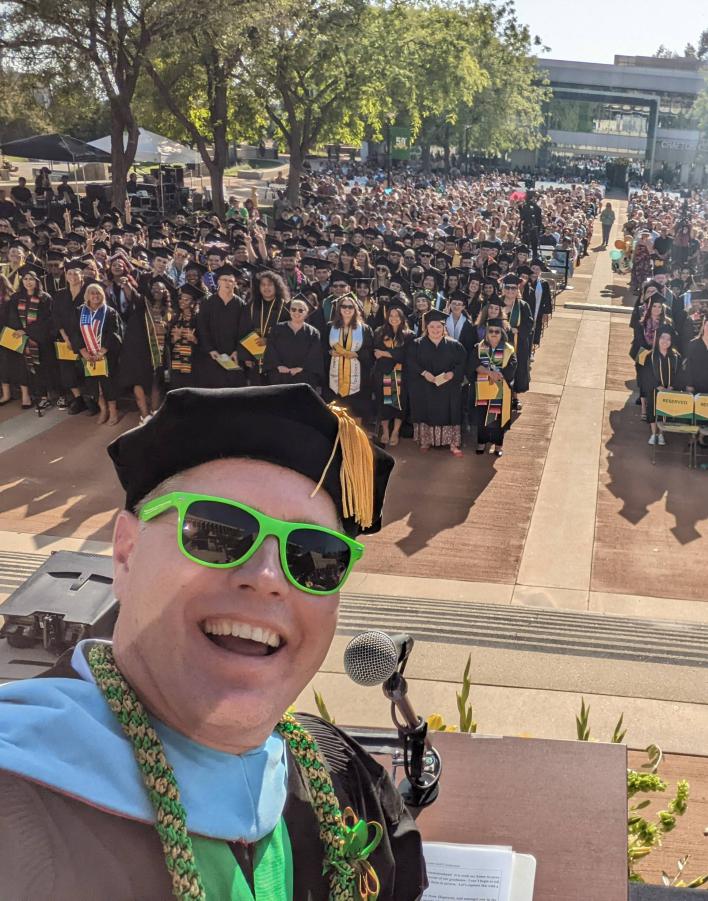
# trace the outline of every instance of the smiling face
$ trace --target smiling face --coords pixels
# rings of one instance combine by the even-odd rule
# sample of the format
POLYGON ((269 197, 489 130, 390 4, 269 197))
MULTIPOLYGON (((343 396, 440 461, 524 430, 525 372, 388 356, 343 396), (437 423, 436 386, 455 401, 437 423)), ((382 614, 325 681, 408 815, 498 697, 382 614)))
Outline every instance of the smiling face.
MULTIPOLYGON (((277 540, 271 536, 243 566, 222 570, 201 566, 182 555, 177 544, 177 513, 173 509, 147 523, 141 523, 129 511, 119 513, 114 534, 114 588, 121 607, 114 635, 114 651, 122 671, 150 710, 162 721, 199 742, 234 754, 261 744, 323 663, 335 632, 339 594, 315 597, 295 588, 282 573, 277 540), (279 647, 273 651, 260 642, 205 634, 206 621, 234 625, 270 630, 281 638, 279 647)), ((336 505, 323 490, 310 498, 314 483, 298 473, 263 461, 230 459, 205 463, 171 479, 163 491, 182 490, 235 499, 274 517, 291 521, 308 521, 338 530, 336 505)))

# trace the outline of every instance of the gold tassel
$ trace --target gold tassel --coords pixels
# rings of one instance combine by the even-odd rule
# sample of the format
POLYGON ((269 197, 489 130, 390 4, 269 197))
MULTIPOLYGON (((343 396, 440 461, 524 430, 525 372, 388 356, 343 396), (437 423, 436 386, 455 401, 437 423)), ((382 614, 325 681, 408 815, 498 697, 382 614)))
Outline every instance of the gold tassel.
POLYGON ((374 495, 373 476, 374 465, 373 452, 369 439, 364 431, 351 416, 346 408, 330 403, 329 408, 338 418, 338 433, 330 456, 325 466, 319 481, 311 495, 312 498, 320 490, 339 445, 342 450, 342 463, 340 471, 340 479, 342 499, 342 510, 345 518, 353 518, 363 528, 370 528, 373 522, 374 495))

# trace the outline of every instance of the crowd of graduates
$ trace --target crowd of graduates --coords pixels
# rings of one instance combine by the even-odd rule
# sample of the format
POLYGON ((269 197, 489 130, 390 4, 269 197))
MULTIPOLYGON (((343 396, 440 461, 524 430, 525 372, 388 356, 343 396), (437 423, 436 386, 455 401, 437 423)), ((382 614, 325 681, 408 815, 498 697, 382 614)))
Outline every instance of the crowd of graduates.
POLYGON ((553 295, 539 246, 568 247, 573 266, 582 264, 603 195, 596 185, 561 185, 534 192, 514 177, 496 174, 448 181, 401 172, 390 186, 381 177, 335 166, 307 174, 301 185, 302 206, 292 207, 279 196, 269 216, 252 200, 231 204, 225 218, 186 212, 148 224, 127 205, 91 219, 67 212, 63 228, 53 221, 35 221, 23 210, 0 219, 0 359, 1 405, 19 401, 24 408, 65 407, 69 415, 96 415, 98 422, 117 423, 121 397, 133 396, 143 421, 155 411, 165 391, 185 386, 219 387, 307 382, 331 401, 344 405, 386 446, 412 434, 423 452, 440 445, 461 456, 464 433, 477 427, 477 452, 502 454, 504 436, 529 386, 533 356, 553 309, 553 295))
POLYGON ((655 395, 656 389, 669 388, 700 394, 708 393, 708 293, 706 286, 708 255, 705 244, 708 233, 708 206, 705 195, 697 193, 689 199, 659 191, 645 190, 632 195, 628 207, 628 219, 623 228, 623 237, 618 244, 631 261, 631 285, 636 295, 630 323, 633 333, 630 354, 635 362, 639 392, 637 402, 642 408, 642 419, 650 424, 649 443, 664 445, 665 437, 656 427, 655 395))

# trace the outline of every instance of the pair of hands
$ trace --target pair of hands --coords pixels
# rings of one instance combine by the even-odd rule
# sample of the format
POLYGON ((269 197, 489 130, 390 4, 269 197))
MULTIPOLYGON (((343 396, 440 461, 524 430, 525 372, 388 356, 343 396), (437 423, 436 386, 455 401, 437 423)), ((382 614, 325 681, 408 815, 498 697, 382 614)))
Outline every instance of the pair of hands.
POLYGON ((13 336, 16 340, 22 337, 27 333, 24 330, 20 329, 13 331, 13 336))
POLYGON ((176 326, 172 328, 172 337, 174 341, 184 338, 190 341, 195 341, 196 339, 193 328, 179 327, 176 326))
MULTIPOLYGON (((209 356, 215 361, 219 359, 221 355, 218 351, 214 350, 209 353, 209 356)), ((236 350, 229 355, 231 360, 238 363, 238 356, 236 350)))
MULTIPOLYGON (((422 374, 425 380, 431 383, 435 383, 436 376, 433 376, 431 373, 426 371, 422 374)), ((451 381, 455 375, 453 373, 448 371, 444 373, 445 381, 451 381)))
POLYGON ((376 349, 378 350, 374 350, 374 355, 376 359, 387 358, 392 358, 392 354, 388 351, 382 350, 376 349))
POLYGON ((278 366, 277 371, 282 374, 298 375, 303 371, 302 367, 289 368, 284 366, 278 366))
POLYGON ((81 355, 87 360, 92 363, 96 363, 103 359, 106 355, 107 351, 105 348, 101 348, 99 353, 92 353, 85 349, 81 349, 81 355))

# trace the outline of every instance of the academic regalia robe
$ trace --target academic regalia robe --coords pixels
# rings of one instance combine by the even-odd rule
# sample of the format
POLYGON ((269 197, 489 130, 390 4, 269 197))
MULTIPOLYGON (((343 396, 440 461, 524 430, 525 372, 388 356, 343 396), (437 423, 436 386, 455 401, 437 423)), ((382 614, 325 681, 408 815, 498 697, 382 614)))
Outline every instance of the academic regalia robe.
POLYGON ((24 330, 29 339, 22 355, 13 351, 10 359, 11 371, 11 381, 19 385, 28 386, 31 394, 38 397, 46 395, 47 385, 43 366, 52 350, 51 345, 52 323, 50 296, 43 292, 29 300, 18 291, 11 298, 9 304, 8 326, 15 330, 24 330))
MULTIPOLYGON (((67 335, 73 351, 77 354, 81 345, 79 333, 79 310, 83 302, 84 290, 80 290, 75 300, 69 288, 65 287, 54 296, 52 302, 52 315, 55 340, 63 342, 62 331, 67 335)), ((69 389, 79 387, 80 361, 57 360, 60 383, 63 389, 69 389)))
POLYGON ((169 323, 168 352, 169 390, 194 386, 195 372, 198 365, 199 352, 196 313, 193 312, 188 319, 181 313, 169 323), (197 340, 196 344, 184 338, 173 340, 173 328, 186 328, 194 331, 197 340))
POLYGON ((471 401, 475 408, 478 432, 477 440, 479 444, 493 443, 498 447, 502 446, 505 434, 511 426, 511 390, 514 384, 517 367, 517 358, 510 343, 501 345, 501 359, 497 368, 502 375, 505 383, 501 403, 497 402, 496 410, 490 408, 489 402, 478 403, 479 386, 477 369, 481 366, 487 367, 487 362, 490 358, 491 348, 482 340, 475 347, 470 359, 469 377, 472 385, 471 401))
POLYGON ((510 343, 514 345, 517 359, 517 367, 514 379, 514 393, 519 394, 529 391, 530 381, 530 357, 532 349, 532 340, 534 324, 531 309, 526 301, 520 299, 515 301, 514 306, 504 309, 509 320, 510 343))
MULTIPOLYGON (((122 326, 119 315, 116 310, 106 304, 106 314, 101 337, 101 346, 107 350, 106 358, 108 369, 108 376, 86 376, 84 383, 84 393, 94 399, 98 398, 100 389, 105 399, 110 401, 117 400, 120 392, 119 373, 119 362, 121 354, 122 340, 122 326)), ((79 329, 79 344, 76 350, 80 353, 81 349, 88 349, 81 331, 79 329)))
MULTIPOLYGON (((0 346, 0 383, 7 384, 13 382, 13 368, 12 357, 16 354, 12 351, 0 346)), ((0 299, 0 331, 9 324, 10 298, 5 299, 0 299)))
POLYGON ((132 294, 120 356, 120 386, 127 388, 141 386, 146 393, 150 393, 155 376, 163 367, 167 324, 167 310, 156 315, 152 304, 144 295, 132 294))
MULTIPOLYGON (((174 897, 159 838, 153 825, 123 816, 118 816, 82 800, 10 772, 0 771, 0 866, 3 901, 50 901, 169 901, 174 897)), ((382 840, 368 859, 382 883, 378 901, 418 901, 426 886, 420 834, 385 770, 340 729, 308 714, 297 717, 317 741, 327 763, 341 808, 350 807, 362 820, 379 822, 383 828, 382 840)), ((298 767, 288 751, 287 797, 283 814, 292 847, 294 901, 327 901, 330 886, 322 873, 323 852, 318 826, 298 767)), ((227 844, 249 882, 251 878, 253 844, 233 843, 227 844)), ((77 673, 71 668, 69 651, 47 675, 75 680, 77 673)), ((106 760, 105 775, 110 776, 111 761, 106 760)), ((135 765, 135 779, 141 779, 135 765)))
POLYGON ((662 355, 658 348, 643 357, 643 363, 639 367, 639 380, 642 396, 646 397, 646 408, 647 422, 655 422, 655 391, 659 388, 666 388, 679 389, 683 387, 683 372, 681 362, 681 356, 675 348, 671 347, 667 355, 662 355))
POLYGON ((351 390, 347 393, 341 395, 339 387, 333 387, 335 380, 332 367, 332 351, 336 343, 335 336, 335 326, 330 322, 324 337, 325 357, 325 385, 323 395, 326 402, 336 402, 344 405, 351 411, 352 415, 367 423, 371 417, 372 411, 372 401, 371 376, 373 364, 373 333, 367 324, 360 325, 361 333, 361 346, 354 350, 357 357, 359 373, 359 385, 357 390, 351 390))
POLYGON ((277 324, 285 322, 289 319, 289 314, 284 301, 275 299, 271 303, 260 298, 245 306, 244 315, 249 323, 247 334, 254 332, 266 343, 261 356, 254 355, 243 348, 243 359, 254 365, 247 367, 248 381, 250 385, 257 385, 268 384, 264 369, 264 357, 272 331, 277 324))
POLYGON ((466 356, 464 347, 452 338, 444 337, 436 346, 426 335, 411 342, 408 358, 409 391, 411 410, 411 417, 414 423, 423 423, 430 426, 460 426, 462 411, 461 388, 465 372, 466 356), (453 372, 453 379, 438 387, 424 379, 421 375, 425 370, 435 376, 448 371, 453 372))
POLYGON ((250 318, 244 310, 244 303, 235 295, 228 303, 224 303, 217 293, 212 295, 201 301, 197 321, 197 325, 200 342, 200 362, 197 373, 196 386, 213 388, 226 387, 242 387, 247 383, 242 361, 246 356, 240 342, 249 332, 250 318), (230 355, 235 351, 238 355, 240 369, 226 370, 208 355, 213 351, 230 355))
POLYGON ((688 343, 685 358, 685 369, 684 380, 686 385, 692 387, 695 393, 708 393, 708 348, 702 338, 698 337, 688 343))
POLYGON ((374 350, 385 350, 392 356, 375 359, 373 374, 374 392, 377 409, 377 416, 380 420, 403 419, 408 408, 408 375, 406 371, 406 363, 410 345, 413 340, 412 332, 398 335, 395 346, 389 346, 391 340, 386 334, 382 326, 374 333, 374 350))
POLYGON ((536 287, 536 283, 529 281, 525 286, 523 294, 523 298, 529 306, 531 311, 534 322, 533 339, 533 345, 539 345, 543 329, 543 317, 552 315, 552 298, 550 286, 546 281, 539 279, 541 286, 540 301, 537 296, 536 287))
POLYGON ((303 382, 316 389, 322 384, 324 373, 321 338, 317 329, 306 323, 295 333, 288 322, 280 322, 270 332, 263 362, 264 374, 269 384, 287 384, 303 382), (285 374, 278 372, 277 366, 284 366, 288 368, 302 368, 302 372, 295 375, 285 374))

